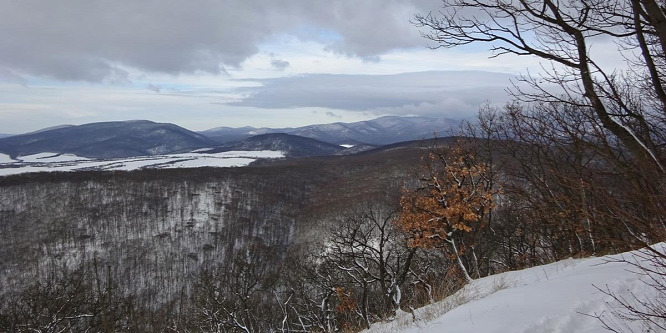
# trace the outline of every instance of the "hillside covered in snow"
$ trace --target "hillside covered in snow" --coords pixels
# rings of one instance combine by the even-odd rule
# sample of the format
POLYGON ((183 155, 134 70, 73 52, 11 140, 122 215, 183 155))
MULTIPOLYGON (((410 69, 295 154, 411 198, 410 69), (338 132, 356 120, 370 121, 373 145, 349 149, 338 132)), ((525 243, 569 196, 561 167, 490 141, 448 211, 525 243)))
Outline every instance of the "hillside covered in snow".
POLYGON ((272 159, 285 157, 281 151, 229 151, 213 153, 207 153, 205 149, 188 153, 129 157, 110 159, 89 158, 77 156, 72 154, 44 153, 18 157, 14 159, 5 154, 0 154, 0 176, 38 172, 94 171, 129 171, 143 169, 163 169, 209 167, 234 167, 245 166, 259 159, 272 159))
MULTIPOLYGON (((656 266, 649 260, 650 256, 647 252, 638 250, 617 255, 579 259, 569 259, 542 266, 498 274, 475 280, 453 295, 439 302, 417 309, 413 313, 401 312, 392 321, 374 324, 367 332, 404 332, 408 333, 471 332, 497 333, 514 332, 534 333, 541 332, 577 332, 600 333, 609 331, 604 325, 620 332, 658 332, 665 327, 666 322, 660 320, 661 325, 643 326, 643 322, 619 319, 615 314, 627 314, 627 310, 612 295, 640 309, 639 301, 665 302, 664 295, 649 285, 657 283, 665 285, 663 267, 656 266), (657 271, 647 275, 636 264, 657 271)), ((662 243, 654 246, 664 254, 666 245, 662 243)))

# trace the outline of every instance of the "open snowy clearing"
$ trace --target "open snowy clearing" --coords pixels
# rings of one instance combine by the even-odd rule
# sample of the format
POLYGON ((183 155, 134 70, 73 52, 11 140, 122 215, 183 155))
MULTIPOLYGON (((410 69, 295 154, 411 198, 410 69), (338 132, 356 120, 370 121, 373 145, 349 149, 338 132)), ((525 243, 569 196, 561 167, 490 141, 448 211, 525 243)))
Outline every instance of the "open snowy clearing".
POLYGON ((8 155, 0 153, 0 164, 11 163, 16 162, 15 160, 11 159, 12 158, 8 155))
POLYGON ((0 176, 34 172, 75 171, 84 171, 121 170, 128 171, 149 168, 153 169, 174 168, 221 167, 236 167, 245 166, 258 159, 283 158, 284 154, 279 151, 231 151, 218 153, 199 153, 195 152, 180 154, 145 156, 129 158, 104 160, 100 159, 91 159, 70 154, 42 153, 26 156, 21 156, 13 160, 8 155, 0 154, 0 176))
MULTIPOLYGON (((500 274, 476 280, 455 294, 437 303, 415 310, 413 314, 400 311, 391 322, 374 324, 367 332, 449 333, 464 332, 534 332, 579 332, 596 333, 607 332, 596 315, 602 315, 610 325, 625 332, 643 332, 639 322, 621 322, 611 312, 621 308, 616 300, 597 289, 608 290, 627 300, 653 300, 658 297, 657 292, 646 284, 650 277, 636 273, 638 269, 627 263, 614 260, 620 258, 633 262, 641 260, 635 251, 619 255, 596 258, 570 259, 543 266, 500 274)), ((666 249, 666 244, 656 245, 663 253, 666 249)), ((657 278, 664 279, 663 274, 657 278)))
POLYGON ((80 157, 72 154, 67 154, 45 153, 41 153, 37 154, 29 155, 17 158, 18 162, 29 163, 59 163, 81 161, 88 161, 89 159, 84 157, 80 157))

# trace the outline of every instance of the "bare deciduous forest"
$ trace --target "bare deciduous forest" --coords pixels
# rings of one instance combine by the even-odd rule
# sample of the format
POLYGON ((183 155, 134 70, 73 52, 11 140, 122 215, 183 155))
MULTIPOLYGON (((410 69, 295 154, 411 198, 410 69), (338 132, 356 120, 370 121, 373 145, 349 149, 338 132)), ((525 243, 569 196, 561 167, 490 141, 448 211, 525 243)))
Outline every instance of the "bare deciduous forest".
MULTIPOLYGON (((663 268, 666 257, 650 245, 666 240, 666 97, 663 73, 666 50, 666 4, 655 0, 589 1, 496 1, 446 0, 442 12, 416 16, 414 20, 435 48, 484 43, 498 52, 538 57, 553 64, 550 78, 523 78, 533 89, 513 92, 517 100, 503 107, 482 107, 477 121, 462 124, 456 137, 428 142, 427 147, 380 150, 350 156, 297 159, 233 169, 160 170, 123 173, 38 174, 0 178, 0 281, 3 286, 0 314, 0 331, 55 331, 311 332, 355 331, 452 294, 471 279, 574 257, 610 254, 643 247, 648 260, 663 268), (626 59, 636 71, 617 73, 596 63, 588 44, 597 37, 617 39, 633 57, 626 59), (559 86, 561 94, 549 93, 546 84, 559 86)), ((647 312, 638 312, 629 305, 620 316, 641 320, 654 329, 664 329, 664 302, 647 303, 647 312)), ((637 265, 637 272, 651 273, 661 299, 666 296, 663 271, 649 272, 650 267, 637 265)))

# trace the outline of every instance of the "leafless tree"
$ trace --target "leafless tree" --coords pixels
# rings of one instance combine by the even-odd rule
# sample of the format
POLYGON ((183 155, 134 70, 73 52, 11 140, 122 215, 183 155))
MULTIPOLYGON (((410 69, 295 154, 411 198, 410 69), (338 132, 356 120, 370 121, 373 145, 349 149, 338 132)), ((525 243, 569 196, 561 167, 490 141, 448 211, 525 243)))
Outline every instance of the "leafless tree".
POLYGON ((416 249, 408 248, 405 240, 395 228, 394 223, 397 216, 395 211, 389 209, 369 208, 358 212, 348 214, 334 230, 327 251, 327 256, 333 266, 344 275, 355 291, 356 302, 358 315, 364 320, 366 327, 375 319, 380 319, 394 314, 396 310, 400 308, 403 292, 402 288, 407 279, 411 263, 416 253, 416 249))
POLYGON ((192 316, 190 325, 200 330, 214 332, 245 332, 270 331, 274 323, 272 289, 277 281, 277 275, 274 249, 257 244, 238 254, 232 260, 211 268, 205 268, 198 275, 198 280, 195 285, 192 297, 192 316))
POLYGON ((0 331, 25 332, 29 331, 40 332, 83 332, 87 331, 106 332, 128 331, 145 329, 149 326, 142 322, 147 318, 141 318, 133 298, 119 293, 109 273, 103 272, 94 260, 94 264, 83 263, 72 269, 65 267, 55 268, 44 276, 39 277, 22 292, 11 295, 5 300, 1 300, 0 315, 0 331))
POLYGON ((527 76, 522 79, 530 84, 538 92, 514 90, 515 97, 524 101, 558 101, 591 109, 602 126, 612 133, 635 158, 646 162, 662 174, 666 172, 663 159, 664 127, 666 116, 666 98, 663 65, 666 42, 665 16, 663 4, 653 0, 443 0, 441 12, 415 16, 414 24, 422 28, 423 35, 434 43, 433 47, 454 47, 476 43, 486 43, 496 56, 507 54, 536 57, 549 63, 551 68, 544 77, 538 78, 527 76), (639 56, 628 60, 640 63, 641 67, 631 67, 638 74, 617 72, 615 68, 604 68, 594 56, 592 43, 605 37, 637 52, 639 56), (547 84, 556 84, 562 90, 554 94, 547 84))
MULTIPOLYGON (((507 184, 505 196, 512 196, 513 211, 502 218, 517 219, 519 228, 512 230, 512 223, 501 224, 512 240, 528 233, 531 252, 542 252, 537 256, 553 256, 550 260, 582 253, 603 253, 643 247, 650 259, 635 263, 638 273, 650 276, 651 285, 663 297, 664 272, 650 267, 663 267, 664 257, 651 243, 666 240, 666 210, 663 204, 666 199, 666 71, 666 2, 654 0, 444 0, 441 12, 415 16, 414 22, 434 47, 455 47, 476 43, 487 44, 496 58, 505 54, 535 57, 542 60, 543 76, 537 77, 528 74, 521 78, 530 88, 513 87, 512 92, 517 102, 498 112, 482 113, 481 126, 490 131, 497 145, 510 160, 503 172, 507 184), (625 57, 626 69, 604 67, 594 44, 608 43, 615 43, 619 57, 625 57)), ((626 307, 622 319, 650 322, 664 313, 659 302, 639 302, 640 310, 618 296, 616 300, 626 307)), ((514 244, 505 244, 507 257, 512 260, 512 253, 524 252, 514 244)))

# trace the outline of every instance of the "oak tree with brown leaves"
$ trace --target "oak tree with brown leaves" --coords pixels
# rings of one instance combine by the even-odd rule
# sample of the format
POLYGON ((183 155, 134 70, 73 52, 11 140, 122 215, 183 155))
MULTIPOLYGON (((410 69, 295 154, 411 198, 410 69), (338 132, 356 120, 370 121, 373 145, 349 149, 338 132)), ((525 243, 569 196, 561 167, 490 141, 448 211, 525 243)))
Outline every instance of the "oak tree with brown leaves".
POLYGON ((489 218, 489 213, 494 206, 493 197, 497 192, 491 180, 491 169, 489 165, 476 159, 474 155, 465 152, 460 148, 455 148, 450 151, 440 150, 431 153, 423 159, 424 174, 420 177, 421 187, 411 191, 406 190, 401 200, 401 212, 397 222, 398 227, 409 235, 409 245, 413 247, 430 248, 440 248, 449 253, 452 259, 456 261, 467 281, 472 280, 461 258, 461 253, 466 250, 458 246, 457 242, 464 234, 484 228, 489 218))

